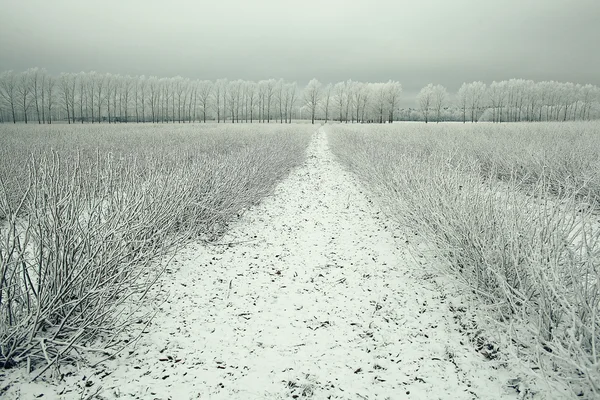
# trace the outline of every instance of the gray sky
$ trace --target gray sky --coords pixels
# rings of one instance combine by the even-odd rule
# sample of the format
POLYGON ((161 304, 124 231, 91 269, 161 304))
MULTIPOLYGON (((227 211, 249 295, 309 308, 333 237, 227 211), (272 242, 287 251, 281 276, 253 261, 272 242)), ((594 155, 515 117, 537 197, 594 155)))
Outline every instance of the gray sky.
POLYGON ((401 82, 408 97, 428 83, 441 83, 454 93, 464 81, 522 78, 600 84, 600 0, 230 0, 194 1, 172 0, 0 0, 0 70, 22 70, 34 66, 45 67, 52 73, 96 70, 102 72, 213 79, 224 77, 256 80, 268 78, 283 78, 304 85, 313 76, 325 83, 349 79, 372 82, 393 79, 401 82))

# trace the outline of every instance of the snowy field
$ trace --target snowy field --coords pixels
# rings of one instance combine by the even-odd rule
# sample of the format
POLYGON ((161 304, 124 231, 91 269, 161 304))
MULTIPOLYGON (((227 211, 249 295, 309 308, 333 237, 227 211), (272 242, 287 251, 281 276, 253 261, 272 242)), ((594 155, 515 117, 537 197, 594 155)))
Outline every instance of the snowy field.
MULTIPOLYGON (((558 380, 531 369, 530 359, 520 360, 515 356, 520 350, 510 335, 493 321, 497 306, 481 299, 447 267, 448 260, 431 249, 441 245, 423 221, 423 229, 393 214, 400 209, 383 186, 398 190, 398 181, 388 177, 384 169, 352 173, 365 162, 373 163, 374 148, 356 138, 344 142, 355 128, 344 126, 304 127, 301 131, 312 131, 304 159, 278 167, 277 184, 235 209, 227 221, 214 222, 228 227, 210 241, 188 240, 159 261, 163 268, 143 307, 135 312, 145 316, 112 340, 128 346, 110 359, 104 353, 86 352, 74 362, 57 363, 33 383, 31 379, 48 360, 43 360, 28 374, 25 356, 17 367, 0 372, 0 393, 7 399, 27 398, 250 399, 313 398, 320 399, 465 399, 567 398, 582 387, 580 381, 569 389, 569 377, 558 380)), ((102 346, 102 331, 99 339, 81 344, 81 348, 102 346)), ((299 143, 288 154, 304 152, 299 143)), ((248 178, 248 183, 256 185, 261 176, 248 178)), ((418 169, 404 171, 416 177, 418 169)), ((423 127, 409 123, 411 129, 423 127)), ((393 161, 382 156, 381 162, 393 161)), ((271 162, 267 156, 260 162, 271 162)))

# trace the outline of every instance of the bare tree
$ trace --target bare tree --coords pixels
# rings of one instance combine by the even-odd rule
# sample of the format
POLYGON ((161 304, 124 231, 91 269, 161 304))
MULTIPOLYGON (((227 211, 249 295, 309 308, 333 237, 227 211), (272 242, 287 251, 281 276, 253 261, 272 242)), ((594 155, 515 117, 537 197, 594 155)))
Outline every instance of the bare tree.
POLYGON ((94 76, 94 82, 96 98, 97 112, 97 120, 100 124, 102 113, 101 115, 102 108, 102 104, 104 100, 105 95, 104 90, 105 92, 105 84, 106 80, 104 74, 98 74, 94 76))
POLYGON ((384 120, 385 108, 387 104, 387 98, 386 83, 377 83, 372 86, 375 88, 376 104, 376 109, 378 117, 378 122, 383 124, 384 120))
POLYGON ((189 83, 189 87, 188 116, 188 122, 196 122, 196 117, 198 93, 198 81, 194 81, 189 83))
POLYGON ((594 86, 590 84, 586 84, 588 85, 583 86, 581 92, 580 92, 582 100, 581 115, 580 119, 585 120, 590 120, 590 110, 595 98, 597 102, 600 100, 598 97, 599 92, 598 87, 594 86))
POLYGON ((52 113, 55 97, 54 93, 54 89, 56 82, 54 77, 50 76, 48 76, 46 80, 46 90, 45 90, 47 97, 47 107, 48 113, 47 118, 48 124, 52 124, 52 113))
POLYGON ((154 124, 158 121, 158 106, 160 97, 160 84, 159 79, 155 76, 151 76, 148 81, 148 103, 150 107, 151 115, 151 120, 154 124))
POLYGON ((111 97, 114 84, 115 86, 114 78, 112 74, 106 74, 105 77, 106 77, 105 84, 105 94, 104 99, 106 100, 107 110, 107 121, 110 125, 111 121, 111 97))
POLYGON ((490 100, 493 113, 493 122, 502 122, 502 109, 506 95, 506 82, 498 82, 494 81, 490 86, 489 91, 490 100))
POLYGON ((358 118, 358 109, 360 105, 360 119, 361 123, 366 121, 367 115, 368 107, 371 94, 371 87, 367 84, 363 84, 360 90, 362 94, 359 99, 359 105, 357 105, 357 120, 358 118))
MULTIPOLYGON (((253 123, 254 108, 255 100, 257 95, 256 91, 257 85, 255 82, 247 82, 246 85, 246 91, 248 102, 248 106, 250 114, 250 123, 253 123)), ((246 114, 249 113, 247 109, 246 114)))
POLYGON ((116 102, 120 98, 119 94, 121 90, 122 82, 122 76, 117 74, 113 76, 111 88, 110 96, 112 96, 113 112, 114 116, 113 123, 120 122, 121 118, 121 105, 116 102))
POLYGON ((394 121, 394 113, 398 106, 399 99, 402 91, 402 86, 399 82, 390 80, 386 84, 386 91, 388 106, 388 122, 391 123, 394 121))
POLYGON ((135 111, 136 123, 140 122, 139 114, 140 98, 141 96, 143 99, 142 90, 142 84, 144 80, 144 76, 138 77, 136 75, 135 80, 133 87, 133 91, 135 107, 135 111))
POLYGON ((221 112, 220 111, 220 100, 221 94, 222 80, 217 80, 214 86, 214 90, 212 92, 212 97, 213 95, 215 101, 213 103, 214 105, 217 118, 217 122, 220 123, 221 112))
POLYGON ((96 85, 95 81, 97 78, 97 74, 94 70, 86 75, 87 92, 90 104, 91 116, 91 123, 94 123, 95 109, 95 95, 96 85))
MULTIPOLYGON (((355 86, 354 82, 353 81, 349 79, 345 84, 346 88, 345 93, 345 100, 344 98, 345 109, 344 118, 346 123, 348 123, 349 119, 350 109, 354 95, 353 94, 355 86)), ((352 112, 351 118, 353 118, 353 114, 352 112)))
POLYGON ((286 121, 287 123, 291 123, 292 115, 292 110, 296 101, 296 96, 297 86, 296 82, 292 82, 294 83, 287 84, 285 90, 285 99, 286 121))
POLYGON ((5 71, 0 77, 0 95, 2 99, 10 108, 13 121, 16 125, 16 110, 18 98, 17 89, 17 81, 16 74, 12 71, 5 71))
POLYGON ((42 123, 46 123, 46 110, 45 106, 46 94, 46 80, 48 79, 48 75, 45 69, 42 69, 40 73, 39 91, 40 97, 40 106, 42 115, 41 119, 42 123))
POLYGON ((274 79, 270 79, 266 81, 265 88, 265 94, 267 105, 267 122, 270 123, 271 113, 271 107, 273 100, 275 92, 276 81, 274 79))
POLYGON ((330 82, 325 88, 323 94, 324 92, 323 101, 323 109, 324 113, 325 123, 327 123, 329 119, 329 112, 331 99, 333 91, 333 86, 330 82))
POLYGON ((569 82, 565 82, 560 87, 561 98, 564 108, 564 112, 563 121, 567 121, 569 113, 569 107, 574 103, 575 93, 575 85, 569 82))
POLYGON ((185 88, 184 82, 182 76, 177 76, 172 78, 173 96, 173 119, 175 119, 175 100, 177 100, 177 108, 178 112, 177 113, 178 117, 177 119, 180 124, 181 122, 181 112, 182 98, 184 94, 185 88))
POLYGON ((434 88, 433 84, 429 84, 422 89, 417 96, 417 103, 420 110, 423 116, 425 123, 428 123, 429 112, 433 104, 434 94, 434 88))
POLYGON ((321 84, 318 80, 312 79, 308 84, 304 92, 304 100, 305 104, 309 109, 311 113, 311 121, 313 125, 315 121, 316 111, 318 106, 320 102, 321 84))
POLYGON ((236 122, 236 115, 239 99, 239 93, 240 95, 242 80, 236 80, 238 81, 233 81, 229 83, 228 94, 229 92, 228 102, 231 115, 231 122, 234 123, 236 122))
POLYGON ((221 86, 222 94, 222 98, 223 110, 222 112, 223 122, 226 123, 227 117, 227 97, 228 85, 228 81, 229 80, 226 79, 222 80, 222 88, 221 86))
POLYGON ((278 118, 275 118, 275 120, 279 119, 280 123, 283 123, 284 107, 285 98, 284 91, 285 84, 282 78, 275 82, 274 95, 276 103, 278 114, 278 118))
POLYGON ((531 121, 535 120, 535 116, 537 115, 537 108, 539 108, 539 98, 536 85, 532 80, 528 80, 525 84, 525 100, 527 104, 526 109, 526 120, 531 121))
POLYGON ((347 100, 346 91, 346 82, 339 82, 334 85, 335 102, 339 115, 339 121, 342 122, 343 120, 343 114, 345 107, 345 101, 347 100))
POLYGON ((362 99, 366 92, 365 89, 365 84, 360 82, 356 82, 353 92, 352 104, 353 108, 352 115, 352 120, 356 119, 357 124, 361 121, 361 117, 360 112, 362 104, 362 99))
POLYGON ((40 102, 40 98, 43 88, 43 86, 40 81, 41 81, 40 75, 44 74, 46 71, 40 71, 39 68, 34 68, 30 70, 31 72, 31 80, 33 92, 33 96, 35 104, 36 110, 37 120, 38 118, 38 124, 42 123, 41 112, 44 108, 40 106, 41 100, 40 102))
MULTIPOLYGON (((87 114, 87 95, 86 75, 84 72, 80 72, 77 81, 78 85, 79 101, 79 108, 81 123, 84 123, 84 113, 83 111, 85 102, 86 106, 86 114, 87 114)), ((86 115, 85 120, 88 120, 86 115)))
POLYGON ((70 125, 71 121, 71 116, 73 116, 73 124, 74 122, 74 114, 73 110, 75 105, 73 101, 73 97, 71 91, 74 90, 75 84, 75 80, 73 74, 65 73, 60 75, 60 86, 61 96, 63 103, 67 116, 67 120, 70 125))
POLYGON ((258 118, 259 122, 264 123, 265 115, 265 106, 266 102, 265 98, 266 90, 266 86, 267 82, 264 80, 262 80, 258 82, 258 118))
POLYGON ((203 122, 206 123, 206 119, 207 111, 211 94, 212 93, 213 85, 211 81, 204 80, 200 82, 199 87, 199 99, 202 110, 203 118, 203 122))
POLYGON ((480 81, 475 81, 477 82, 472 82, 469 86, 469 93, 471 116, 471 122, 477 122, 479 118, 479 114, 482 102, 483 102, 486 95, 487 89, 486 84, 480 81))
POLYGON ((122 90, 124 106, 124 120, 126 123, 129 122, 129 112, 130 100, 133 84, 133 79, 130 75, 123 77, 122 84, 122 90))
POLYGON ((32 87, 31 80, 32 70, 28 70, 21 73, 19 76, 16 87, 16 91, 19 99, 19 103, 21 107, 23 113, 24 121, 27 125, 28 119, 28 111, 31 105, 32 101, 31 96, 32 91, 32 87))
POLYGON ((466 124, 466 114, 468 106, 470 94, 470 87, 468 83, 463 83, 457 93, 456 100, 456 104, 462 115, 462 122, 466 124))
POLYGON ((436 123, 439 123, 441 119, 441 111, 445 105, 446 100, 448 95, 446 88, 439 84, 434 87, 433 102, 434 108, 436 112, 436 123))

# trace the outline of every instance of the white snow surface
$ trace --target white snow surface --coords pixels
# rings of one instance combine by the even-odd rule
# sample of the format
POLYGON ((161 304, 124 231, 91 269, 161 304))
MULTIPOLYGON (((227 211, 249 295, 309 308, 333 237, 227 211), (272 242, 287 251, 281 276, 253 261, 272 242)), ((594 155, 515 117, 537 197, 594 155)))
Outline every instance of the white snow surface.
POLYGON ((461 332, 449 308, 456 298, 451 285, 442 285, 409 253, 405 236, 389 226, 378 208, 368 198, 357 179, 337 162, 329 149, 323 127, 316 132, 307 151, 307 161, 276 187, 274 193, 242 216, 218 245, 193 244, 178 253, 162 280, 162 290, 171 294, 135 346, 93 369, 88 366, 72 368, 62 382, 40 381, 32 383, 9 374, 13 382, 4 395, 8 398, 76 398, 102 387, 97 398, 178 399, 271 399, 294 398, 337 399, 489 399, 517 398, 517 393, 506 385, 511 372, 484 358, 461 332))

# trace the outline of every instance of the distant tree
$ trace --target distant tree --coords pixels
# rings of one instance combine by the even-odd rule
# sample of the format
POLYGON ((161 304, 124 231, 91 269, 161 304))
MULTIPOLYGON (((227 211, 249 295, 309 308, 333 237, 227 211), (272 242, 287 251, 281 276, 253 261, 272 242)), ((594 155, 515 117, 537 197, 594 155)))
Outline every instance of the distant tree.
POLYGON ((291 123, 292 117, 292 111, 296 102, 297 98, 297 84, 298 83, 295 82, 288 84, 286 90, 286 113, 288 117, 287 123, 291 123))
MULTIPOLYGON (((283 79, 279 79, 276 83, 275 90, 275 99, 278 105, 279 117, 280 123, 283 123, 284 112, 285 96, 285 83, 283 79)), ((287 107, 285 110, 287 111, 287 107)), ((287 117, 286 115, 286 119, 287 121, 287 117)))
POLYGON ((351 119, 353 119, 353 112, 350 116, 350 109, 354 95, 355 83, 351 80, 349 78, 349 80, 345 82, 344 103, 345 106, 344 119, 347 124, 349 120, 349 114, 351 119))
POLYGON ((188 122, 197 122, 197 110, 199 94, 198 93, 198 83, 200 83, 196 80, 192 82, 191 81, 189 94, 190 96, 188 115, 188 122))
POLYGON ((264 122, 266 113, 265 112, 265 107, 266 101, 265 97, 266 93, 266 86, 267 82, 264 80, 260 80, 257 85, 258 89, 258 121, 262 123, 264 122))
POLYGON ((267 109, 267 123, 270 123, 271 113, 271 109, 272 105, 274 102, 274 96, 275 92, 276 82, 274 79, 270 79, 266 81, 265 86, 265 94, 267 109))
POLYGON ((55 94, 54 89, 56 82, 55 78, 49 75, 46 79, 46 91, 45 89, 47 100, 47 111, 48 109, 47 120, 48 124, 52 124, 52 112, 54 104, 55 98, 55 94))
POLYGON ((175 102, 177 99, 177 119, 178 123, 181 123, 182 103, 182 99, 183 99, 186 88, 184 80, 181 76, 177 76, 172 79, 173 96, 173 117, 175 121, 175 102))
POLYGON ((592 105, 595 101, 600 101, 599 95, 600 91, 595 85, 587 84, 582 87, 580 93, 582 101, 581 114, 580 119, 585 120, 590 120, 590 112, 592 105))
POLYGON ((388 104, 388 122, 391 123, 394 121, 394 113, 398 106, 400 95, 402 91, 402 86, 399 82, 390 80, 385 84, 386 90, 386 96, 388 104))
POLYGON ((463 83, 457 93, 456 98, 456 105, 460 112, 462 116, 462 122, 465 123, 466 121, 466 114, 468 106, 470 94, 470 85, 466 83, 463 83))
POLYGON ((2 99, 8 106, 10 108, 13 121, 13 123, 16 123, 16 110, 18 98, 17 87, 17 79, 16 74, 12 71, 5 71, 0 77, 0 95, 2 99))
MULTIPOLYGON (((104 102, 105 92, 104 94, 106 78, 104 74, 98 74, 93 77, 93 81, 95 88, 96 99, 97 113, 97 120, 100 124, 102 117, 102 103, 104 102)), ((145 84, 145 80, 142 75, 140 82, 141 96, 143 97, 144 93, 143 94, 145 84)), ((143 113, 143 99, 142 100, 142 115, 143 113)), ((136 112, 137 114, 137 107, 136 112)))
POLYGON ((502 122, 502 110, 506 96, 506 81, 498 82, 494 81, 490 86, 489 91, 489 96, 492 109, 493 113, 493 122, 502 122))
POLYGON ((85 79, 85 83, 87 86, 86 90, 88 95, 89 105, 90 110, 91 114, 90 119, 91 123, 94 123, 95 109, 94 100, 95 102, 95 84, 94 80, 96 79, 96 72, 92 71, 92 72, 86 74, 85 79))
POLYGON ((84 103, 86 106, 86 116, 85 120, 87 120, 87 96, 86 73, 82 72, 78 74, 77 80, 79 104, 79 108, 81 123, 82 125, 84 122, 84 103))
POLYGON ((371 89, 370 85, 366 84, 363 84, 361 90, 362 94, 360 98, 360 103, 357 107, 357 114, 358 112, 358 107, 360 104, 360 120, 361 122, 365 122, 367 115, 369 102, 371 95, 371 89))
POLYGON ((76 80, 74 74, 66 73, 61 74, 59 79, 60 85, 59 90, 60 88, 61 98, 66 112, 68 124, 70 124, 72 119, 74 122, 74 109, 75 105, 73 101, 74 97, 73 93, 71 92, 75 90, 75 86, 76 80))
POLYGON ((339 82, 335 84, 334 89, 335 101, 339 115, 339 121, 342 122, 343 120, 343 114, 345 107, 345 102, 347 98, 346 95, 346 82, 339 82))
MULTIPOLYGON (((151 76, 148 80, 147 102, 150 107, 151 116, 151 120, 153 123, 158 122, 158 106, 160 98, 160 82, 157 76, 151 76)), ((110 116, 109 119, 110 122, 110 116)))
POLYGON ((538 102, 539 100, 537 95, 535 83, 531 80, 526 80, 528 81, 524 81, 524 92, 525 112, 525 116, 524 118, 528 121, 534 121, 536 113, 536 108, 538 108, 538 102))
POLYGON ((42 117, 43 107, 41 107, 41 102, 40 98, 43 90, 43 85, 41 82, 41 76, 46 72, 41 70, 38 68, 33 68, 29 71, 31 71, 31 81, 33 93, 32 93, 35 105, 38 124, 42 124, 42 117))
MULTIPOLYGON (((236 122, 240 123, 240 110, 244 111, 243 110, 243 105, 244 87, 245 81, 241 80, 238 80, 238 86, 236 92, 236 108, 235 112, 236 122)), ((242 116, 242 121, 243 119, 243 114, 242 116)))
POLYGON ((439 123, 441 119, 441 110, 444 108, 448 95, 446 88, 439 84, 433 87, 433 105, 436 112, 436 123, 439 123))
POLYGON ((304 102, 306 106, 307 106, 311 113, 311 121, 313 125, 315 121, 316 111, 320 103, 321 87, 321 83, 317 79, 312 79, 308 84, 304 92, 304 102))
POLYGON ((213 106, 214 104, 216 114, 217 116, 217 122, 220 123, 221 117, 221 111, 220 107, 221 95, 222 89, 224 84, 226 84, 226 80, 222 79, 220 79, 216 81, 216 82, 211 93, 214 99, 213 106))
MULTIPOLYGON (((111 79, 110 90, 107 94, 112 105, 113 117, 113 123, 121 122, 121 105, 119 102, 121 95, 123 77, 118 74, 115 75, 111 75, 111 79)), ((156 119, 158 122, 158 108, 156 111, 156 119)))
MULTIPOLYGON (((254 115, 254 109, 257 96, 257 86, 256 82, 247 82, 246 86, 246 90, 248 101, 248 106, 250 117, 250 123, 253 123, 254 115)), ((248 114, 248 109, 247 112, 248 114)))
POLYGON ((324 113, 325 123, 327 123, 329 119, 329 113, 330 103, 333 91, 333 86, 330 82, 325 88, 324 90, 323 103, 323 109, 324 113))
POLYGON ((202 80, 204 81, 200 81, 198 90, 200 106, 202 107, 202 114, 203 122, 206 123, 206 118, 207 110, 209 106, 210 97, 212 92, 213 86, 212 82, 207 80, 202 80))
POLYGON ((353 97, 352 101, 353 105, 353 119, 356 119, 356 122, 363 122, 362 112, 364 109, 365 104, 365 100, 368 96, 369 92, 367 84, 360 82, 355 82, 353 92, 353 97))
POLYGON ((223 79, 222 81, 221 79, 221 88, 222 100, 223 108, 222 112, 223 122, 225 123, 227 119, 227 97, 228 85, 228 81, 227 79, 223 79))
POLYGON ((429 114, 434 102, 434 88, 433 84, 429 84, 422 89, 417 96, 417 104, 422 114, 425 123, 428 123, 429 117, 428 119, 429 114))
POLYGON ((374 97, 375 104, 374 102, 376 118, 379 123, 384 123, 385 117, 384 119, 387 103, 387 91, 385 83, 373 83, 372 87, 374 91, 375 99, 374 97))
POLYGON ((484 100, 487 90, 486 86, 483 82, 477 81, 469 84, 469 95, 471 115, 471 122, 477 122, 479 118, 479 113, 481 105, 484 100))
MULTIPOLYGON (((112 74, 105 74, 104 93, 103 101, 106 101, 107 121, 110 125, 111 121, 111 97, 114 84, 115 86, 114 78, 112 74)), ((153 80, 152 76, 149 82, 153 80)), ((153 118, 153 114, 152 115, 153 118)))
POLYGON ((39 99, 40 107, 42 115, 41 117, 42 123, 46 123, 46 112, 45 103, 47 94, 46 91, 46 82, 49 77, 45 69, 40 70, 39 90, 38 88, 39 94, 39 99))
POLYGON ((231 122, 235 124, 237 117, 237 112, 242 82, 241 80, 236 80, 238 81, 233 81, 229 82, 228 89, 229 96, 228 99, 229 107, 231 115, 231 122))
POLYGON ((32 103, 32 71, 30 68, 29 70, 22 72, 19 76, 17 81, 16 90, 19 99, 19 103, 23 114, 25 124, 29 123, 28 122, 28 111, 32 103))
POLYGON ((560 95, 562 102, 562 107, 564 107, 564 112, 562 120, 567 121, 569 114, 569 108, 574 104, 576 95, 576 89, 574 84, 570 82, 567 82, 560 85, 560 95))
POLYGON ((129 111, 132 89, 133 91, 134 78, 130 76, 125 76, 122 83, 124 107, 124 120, 126 123, 129 122, 129 111))

